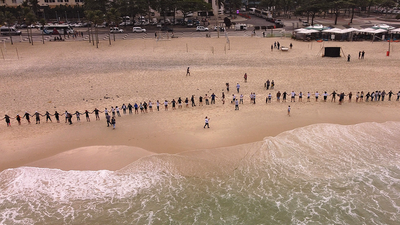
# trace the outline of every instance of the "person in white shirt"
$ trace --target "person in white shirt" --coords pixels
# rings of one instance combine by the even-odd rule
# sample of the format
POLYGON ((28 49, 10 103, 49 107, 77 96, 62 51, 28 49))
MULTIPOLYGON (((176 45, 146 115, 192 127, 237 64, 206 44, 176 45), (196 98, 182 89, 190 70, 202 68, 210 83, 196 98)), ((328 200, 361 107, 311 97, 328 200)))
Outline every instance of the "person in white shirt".
POLYGON ((316 92, 315 95, 316 103, 318 100, 319 94, 317 90, 316 92))
POLYGON ((237 89, 238 94, 239 92, 240 86, 238 82, 236 86, 237 89))
POLYGON ((291 103, 292 101, 295 102, 295 95, 296 95, 294 91, 292 91, 291 94, 291 103))
POLYGON ((206 116, 205 119, 205 124, 203 128, 205 128, 207 126, 209 129, 209 120, 211 119, 206 116))
POLYGON ((168 111, 168 102, 169 101, 165 100, 164 104, 165 108, 165 111, 168 111))
POLYGON ((115 108, 115 109, 117 113, 118 117, 121 117, 119 108, 118 107, 117 105, 115 108))

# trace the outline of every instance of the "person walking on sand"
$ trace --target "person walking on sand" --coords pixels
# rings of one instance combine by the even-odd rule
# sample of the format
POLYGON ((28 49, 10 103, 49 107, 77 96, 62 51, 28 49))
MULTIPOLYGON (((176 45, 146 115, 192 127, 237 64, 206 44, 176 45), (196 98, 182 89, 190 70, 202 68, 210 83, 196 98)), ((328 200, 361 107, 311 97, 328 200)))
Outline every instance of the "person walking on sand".
POLYGON ((288 116, 290 116, 291 108, 289 104, 288 109, 288 116))
POLYGON ((245 73, 244 76, 244 82, 247 83, 247 73, 245 73))
POLYGON ((60 114, 56 111, 55 111, 54 115, 57 122, 58 123, 60 123, 59 116, 60 114))
POLYGON ((36 111, 34 114, 36 120, 36 124, 40 124, 40 116, 43 116, 41 114, 36 111))
POLYGON ((89 122, 90 122, 90 118, 89 114, 90 114, 86 109, 84 113, 86 117, 86 121, 89 122))
POLYGON ((164 104, 165 108, 165 111, 168 111, 168 102, 169 101, 165 100, 164 104))
POLYGON ((111 123, 110 118, 111 118, 110 115, 107 114, 106 116, 107 126, 108 128, 111 123))
POLYGON ((46 123, 47 123, 49 119, 51 123, 52 121, 50 117, 50 114, 47 110, 45 114, 46 118, 46 123))
POLYGON ((80 122, 80 117, 81 113, 77 111, 75 113, 77 120, 77 122, 80 122))
POLYGON ((205 119, 205 124, 203 128, 205 128, 207 126, 209 128, 210 128, 209 125, 209 120, 211 119, 206 116, 205 119))
POLYGON ((277 102, 281 102, 280 101, 281 94, 279 90, 277 94, 276 93, 277 101, 277 102))
POLYGON ((116 121, 115 117, 113 117, 112 116, 111 123, 113 127, 113 129, 115 129, 116 121))
POLYGON ((237 83, 236 87, 237 89, 238 94, 240 89, 240 85, 241 84, 237 83))
POLYGON ((10 127, 11 125, 10 121, 10 117, 6 114, 4 118, 3 118, 5 121, 7 125, 7 127, 10 127))
POLYGON ((192 107, 196 106, 194 96, 196 95, 192 95, 191 98, 191 103, 192 107))
POLYGON ((239 103, 238 99, 235 99, 235 110, 239 110, 239 103))
POLYGON ((186 76, 190 76, 190 67, 187 67, 187 71, 186 76))
POLYGON ((93 113, 94 111, 96 120, 100 120, 99 114, 100 110, 99 110, 96 108, 95 108, 92 113, 93 113))
POLYGON ((348 62, 350 62, 350 58, 351 58, 350 54, 348 54, 347 59, 348 62))
POLYGON ((364 49, 361 53, 361 59, 364 59, 365 52, 364 49))
POLYGON ((18 125, 21 125, 21 116, 20 118, 19 114, 17 114, 16 119, 18 123, 18 125))

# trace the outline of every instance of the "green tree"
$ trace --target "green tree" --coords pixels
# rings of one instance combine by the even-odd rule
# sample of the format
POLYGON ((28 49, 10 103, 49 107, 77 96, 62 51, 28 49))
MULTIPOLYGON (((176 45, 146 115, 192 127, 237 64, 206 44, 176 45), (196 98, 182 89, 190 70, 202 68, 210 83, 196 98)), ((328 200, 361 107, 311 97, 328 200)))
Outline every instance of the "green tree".
POLYGON ((103 15, 106 14, 107 10, 108 9, 110 5, 110 1, 106 0, 85 0, 84 3, 84 8, 87 10, 95 11, 97 10, 103 13, 103 15))
POLYGON ((177 1, 177 10, 180 10, 183 14, 184 18, 184 20, 189 13, 189 12, 200 11, 207 11, 212 9, 212 6, 208 3, 207 3, 203 0, 180 0, 182 1, 177 1))
MULTIPOLYGON (((14 15, 11 12, 7 11, 6 11, 4 15, 4 21, 7 25, 8 28, 12 27, 16 19, 14 15)), ((13 46, 13 42, 10 30, 9 29, 9 34, 11 43, 13 46)))
POLYGON ((348 2, 345 0, 334 0, 329 3, 329 5, 333 12, 335 16, 335 19, 334 24, 337 25, 337 21, 340 14, 340 11, 341 9, 346 7, 348 2))
POLYGON ((379 5, 380 7, 384 8, 386 12, 385 13, 385 18, 387 15, 387 11, 392 8, 396 6, 396 2, 393 0, 382 0, 379 5))
POLYGON ((307 1, 303 1, 299 7, 297 8, 295 12, 300 15, 306 14, 307 16, 307 22, 309 22, 309 18, 311 15, 311 25, 314 25, 314 19, 317 14, 327 9, 327 5, 325 1, 323 0, 305 0, 307 1))
POLYGON ((166 19, 166 16, 168 12, 170 12, 174 10, 175 5, 173 4, 174 0, 149 0, 150 6, 153 9, 157 11, 163 16, 165 22, 166 19))

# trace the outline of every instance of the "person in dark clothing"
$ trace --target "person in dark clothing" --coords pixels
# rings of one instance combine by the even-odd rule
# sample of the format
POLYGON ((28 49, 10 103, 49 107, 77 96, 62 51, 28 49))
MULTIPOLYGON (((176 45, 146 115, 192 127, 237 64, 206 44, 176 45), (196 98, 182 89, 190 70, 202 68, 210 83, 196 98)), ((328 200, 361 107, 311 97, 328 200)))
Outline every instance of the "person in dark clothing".
POLYGON ((51 123, 52 121, 50 117, 50 114, 47 110, 45 114, 46 118, 46 123, 47 123, 49 119, 51 123))
POLYGON ((20 118, 19 114, 17 114, 16 119, 18 123, 18 125, 21 125, 21 116, 20 118))
POLYGON ((4 118, 3 118, 5 121, 7 125, 7 127, 11 126, 10 119, 11 118, 7 115, 6 114, 4 118))
POLYGON ((23 117, 23 118, 27 118, 26 119, 30 125, 30 114, 27 112, 26 112, 23 117))
POLYGON ((195 103, 194 95, 192 95, 191 98, 192 107, 196 106, 195 103))
POLYGON ((132 109, 133 107, 129 102, 128 107, 129 114, 132 114, 132 109))
POLYGON ((57 122, 58 123, 60 123, 59 116, 59 114, 56 110, 54 114, 54 115, 57 122))
POLYGON ((89 114, 90 114, 86 109, 84 113, 85 114, 87 122, 90 122, 90 119, 89 114))
POLYGON ((94 112, 95 114, 96 120, 100 120, 99 113, 99 111, 96 107, 92 113, 94 112))

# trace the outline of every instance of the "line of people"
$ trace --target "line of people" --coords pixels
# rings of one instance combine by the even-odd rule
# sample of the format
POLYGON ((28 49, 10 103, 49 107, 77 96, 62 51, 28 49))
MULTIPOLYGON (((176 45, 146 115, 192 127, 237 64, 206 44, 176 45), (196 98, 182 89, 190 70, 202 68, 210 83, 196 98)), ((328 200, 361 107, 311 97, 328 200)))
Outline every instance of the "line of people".
MULTIPOLYGON (((120 110, 119 106, 111 107, 109 111, 106 107, 103 112, 96 108, 90 113, 87 109, 83 112, 75 111, 74 113, 66 111, 62 114, 65 116, 65 123, 72 124, 72 118, 74 115, 79 123, 81 115, 85 116, 87 122, 90 122, 90 114, 95 114, 95 119, 100 121, 100 113, 105 113, 105 117, 107 121, 107 126, 112 125, 115 130, 116 117, 121 117, 121 109, 123 114, 137 114, 142 113, 153 112, 153 104, 151 101, 131 104, 127 105, 123 104, 120 110)), ((276 102, 286 102, 290 96, 290 102, 295 102, 297 97, 298 102, 302 102, 303 98, 307 98, 307 102, 311 102, 311 97, 314 96, 316 102, 318 102, 320 95, 325 103, 330 95, 331 97, 331 102, 336 102, 336 98, 338 98, 339 104, 342 104, 346 96, 348 97, 348 101, 351 102, 353 98, 353 92, 346 94, 344 92, 338 93, 335 91, 329 94, 326 92, 320 93, 317 91, 314 93, 307 92, 306 94, 300 91, 298 95, 295 91, 289 93, 285 91, 282 94, 279 90, 276 94, 276 102)), ((60 123, 60 118, 61 114, 56 111, 53 115, 47 111, 43 114, 36 112, 32 115, 26 111, 22 117, 18 114, 15 118, 6 115, 0 120, 5 120, 7 126, 11 126, 11 119, 15 119, 21 126, 21 120, 25 118, 29 125, 31 123, 30 119, 34 116, 36 124, 40 124, 41 120, 41 117, 45 117, 46 122, 52 122, 52 115, 55 118, 57 123, 60 123)), ((384 89, 383 91, 377 91, 367 92, 365 95, 363 91, 355 93, 355 101, 358 102, 369 101, 384 101, 386 96, 388 96, 388 101, 391 101, 392 97, 395 93, 390 90, 387 94, 384 89)), ((185 107, 189 107, 189 100, 192 107, 196 107, 195 95, 192 95, 190 99, 185 97, 184 101, 180 96, 177 100, 174 99, 170 101, 166 100, 162 103, 160 103, 158 99, 155 104, 158 112, 162 104, 164 105, 164 110, 168 111, 170 103, 173 110, 182 108, 185 103, 185 107)), ((203 107, 203 100, 206 105, 215 104, 217 96, 213 93, 209 96, 206 94, 198 97, 198 105, 203 107)), ((235 104, 235 110, 239 110, 239 104, 244 104, 244 97, 242 93, 238 97, 233 93, 231 104, 235 104)), ((249 96, 251 104, 256 104, 256 94, 253 91, 249 96)), ((272 102, 272 95, 270 92, 266 97, 265 101, 267 104, 272 102)), ((221 99, 223 104, 225 104, 226 93, 222 92, 221 99)), ((400 100, 400 91, 397 94, 396 102, 400 100)))

